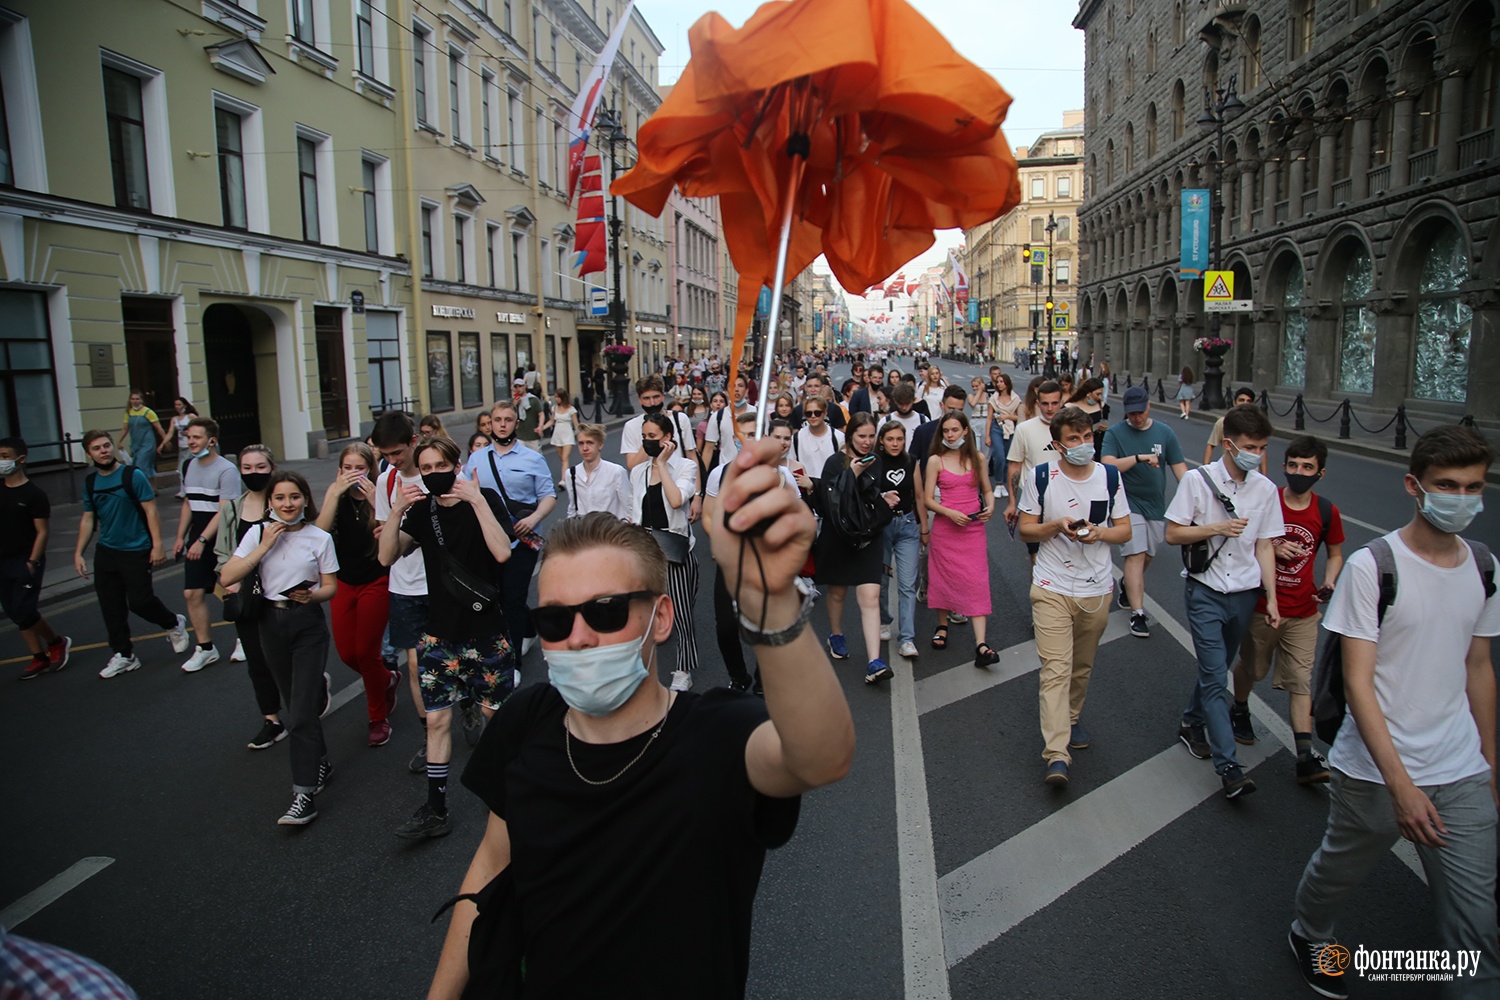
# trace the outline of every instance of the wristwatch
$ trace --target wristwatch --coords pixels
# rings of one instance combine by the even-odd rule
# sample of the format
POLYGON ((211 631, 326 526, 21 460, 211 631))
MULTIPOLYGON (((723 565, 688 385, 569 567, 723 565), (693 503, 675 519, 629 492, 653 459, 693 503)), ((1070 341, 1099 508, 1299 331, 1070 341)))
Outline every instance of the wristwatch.
POLYGON ((777 632, 763 632, 758 630, 753 623, 747 620, 741 612, 737 601, 733 601, 735 612, 738 619, 741 638, 751 646, 767 646, 771 647, 788 645, 800 636, 810 618, 817 594, 816 590, 799 577, 794 582, 796 589, 802 596, 802 602, 797 616, 792 623, 777 632))

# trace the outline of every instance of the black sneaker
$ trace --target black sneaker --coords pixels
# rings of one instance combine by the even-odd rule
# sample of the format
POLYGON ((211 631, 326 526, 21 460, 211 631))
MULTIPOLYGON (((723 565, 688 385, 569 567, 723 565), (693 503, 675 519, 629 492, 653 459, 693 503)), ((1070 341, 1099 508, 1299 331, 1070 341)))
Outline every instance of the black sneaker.
POLYGON ((316 795, 320 794, 324 791, 329 780, 334 772, 334 768, 330 761, 324 760, 319 763, 317 782, 313 794, 316 795))
POLYGON ((395 835, 403 839, 415 840, 445 836, 451 831, 447 813, 436 813, 427 803, 423 803, 413 816, 396 830, 395 835))
POLYGON ((296 793, 288 810, 278 820, 278 825, 304 826, 312 822, 318 815, 313 797, 305 793, 296 793))
POLYGON ((1234 703, 1230 709, 1230 721, 1235 741, 1241 745, 1252 746, 1257 743, 1257 737, 1254 730, 1248 706, 1244 706, 1234 703))
POLYGON ((1335 941, 1323 942, 1313 942, 1302 937, 1293 930, 1288 931, 1288 940, 1305 982, 1317 994, 1335 1000, 1346 1000, 1348 994, 1343 985, 1342 977, 1350 962, 1350 951, 1335 941))
POLYGON ((1131 609, 1128 596, 1121 585, 1117 590, 1117 606, 1122 609, 1127 610, 1131 609))
POLYGON ((288 732, 285 726, 276 721, 264 720, 260 730, 247 745, 251 750, 262 750, 270 747, 275 743, 287 737, 288 732))
POLYGON ((1296 778, 1299 784, 1327 783, 1330 779, 1330 772, 1325 759, 1315 752, 1311 751, 1307 754, 1298 756, 1295 767, 1296 778))
POLYGON ((1224 771, 1220 773, 1225 797, 1232 800, 1254 792, 1256 788, 1254 781, 1244 774, 1243 770, 1237 765, 1231 765, 1224 771))
POLYGON ((1135 612, 1130 616, 1129 631, 1132 636, 1143 638, 1149 638, 1151 634, 1146 616, 1144 612, 1135 612))
POLYGON ((727 686, 730 691, 737 693, 744 693, 749 692, 752 682, 750 676, 740 678, 732 678, 727 686))
POLYGON ((423 741, 419 746, 416 752, 411 759, 408 766, 410 772, 416 774, 426 774, 426 757, 425 736, 424 734, 423 741))
POLYGON ((1205 727, 1201 724, 1193 724, 1181 723, 1179 729, 1178 739, 1188 748, 1193 757, 1200 759, 1208 759, 1213 755, 1206 738, 1205 727))

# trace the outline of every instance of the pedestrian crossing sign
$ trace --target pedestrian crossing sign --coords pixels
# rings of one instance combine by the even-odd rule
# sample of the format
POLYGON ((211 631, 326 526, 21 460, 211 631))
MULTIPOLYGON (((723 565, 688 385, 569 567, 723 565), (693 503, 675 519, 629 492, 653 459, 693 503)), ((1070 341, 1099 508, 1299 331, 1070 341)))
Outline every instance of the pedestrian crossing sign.
POLYGON ((1209 270, 1204 273, 1204 302, 1229 301, 1234 300, 1234 275, 1232 271, 1223 271, 1209 270))

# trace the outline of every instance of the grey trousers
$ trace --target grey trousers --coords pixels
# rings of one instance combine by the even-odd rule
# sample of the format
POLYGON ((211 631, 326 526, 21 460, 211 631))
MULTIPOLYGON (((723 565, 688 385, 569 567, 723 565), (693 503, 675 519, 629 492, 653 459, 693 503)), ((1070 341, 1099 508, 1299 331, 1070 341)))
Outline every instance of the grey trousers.
MULTIPOLYGON (((1451 950, 1466 949, 1482 952, 1478 974, 1445 984, 1444 998, 1493 998, 1500 994, 1500 949, 1497 945, 1497 918, 1495 892, 1497 857, 1497 811, 1486 774, 1448 784, 1423 787, 1447 828, 1445 848, 1417 846, 1432 896, 1440 947, 1451 950)), ((1387 787, 1381 783, 1358 780, 1333 769, 1328 823, 1322 843, 1308 862, 1296 891, 1294 931, 1312 941, 1333 941, 1335 917, 1345 898, 1364 880, 1401 836, 1387 787)))
POLYGON ((266 662, 287 709, 281 717, 290 734, 290 758, 294 793, 313 794, 316 787, 319 763, 328 756, 320 718, 325 688, 324 675, 329 654, 330 636, 325 612, 321 603, 278 610, 267 603, 259 622, 261 644, 266 662))

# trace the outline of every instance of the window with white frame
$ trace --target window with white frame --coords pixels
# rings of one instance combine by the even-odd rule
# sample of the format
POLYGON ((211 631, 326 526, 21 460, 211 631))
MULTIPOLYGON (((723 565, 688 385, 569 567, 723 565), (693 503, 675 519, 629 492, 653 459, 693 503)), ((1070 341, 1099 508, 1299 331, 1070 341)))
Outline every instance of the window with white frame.
POLYGON ((481 76, 481 147, 483 155, 492 159, 497 158, 496 141, 499 129, 498 108, 498 95, 495 77, 489 70, 483 70, 481 76))
POLYGON ((1042 200, 1046 198, 1046 181, 1044 177, 1035 176, 1030 179, 1030 200, 1042 200))
POLYGON ((523 145, 522 105, 519 90, 507 89, 506 98, 506 126, 505 153, 501 158, 515 170, 525 171, 525 159, 522 153, 523 145))
POLYGON ((247 229, 247 211, 242 117, 228 108, 217 107, 215 111, 215 122, 222 225, 228 228, 247 229))
POLYGON ((541 239, 539 243, 539 263, 542 269, 541 284, 539 291, 539 296, 545 296, 554 283, 553 274, 553 262, 551 256, 551 241, 547 239, 541 239))
POLYGON ((371 0, 355 0, 354 8, 355 20, 355 33, 356 67, 357 71, 372 78, 376 77, 375 56, 374 19, 376 15, 372 8, 371 0))
POLYGON ((559 110, 552 123, 553 165, 553 179, 552 184, 555 190, 565 193, 568 176, 568 142, 567 131, 563 123, 567 112, 559 110))
POLYGON ((510 233, 511 282, 513 289, 519 292, 524 292, 528 290, 528 282, 525 264, 527 257, 527 234, 524 230, 513 228, 510 233))
POLYGON ((222 219, 225 226, 264 234, 270 232, 270 220, 265 162, 266 156, 262 112, 258 107, 215 91, 213 97, 222 219))
POLYGON ((566 241, 560 241, 556 251, 557 257, 556 271, 557 281, 557 298, 562 299, 570 299, 569 290, 567 286, 571 248, 566 241))
MULTIPOLYGON (((165 80, 160 70, 123 55, 101 49, 107 130, 115 203, 118 207, 140 209, 162 215, 176 215, 175 194, 172 181, 172 153, 169 139, 165 80)), ((0 70, 0 82, 9 84, 11 73, 0 70)), ((23 148, 16 148, 17 156, 24 156, 23 148)))
MULTIPOLYGON (((0 7, 0 144, 3 148, 4 167, 0 169, 0 183, 11 184, 23 189, 46 192, 47 185, 42 123, 29 20, 0 7)), ((170 155, 166 155, 162 166, 170 179, 170 155)), ((158 205, 158 214, 176 214, 158 205)))
POLYGON ((366 313, 365 321, 368 361, 370 401, 372 410, 379 411, 399 403, 403 395, 401 384, 399 322, 396 312, 372 310, 366 313))
POLYGON ((454 214, 454 225, 455 273, 454 280, 460 283, 467 283, 471 268, 468 263, 468 254, 472 221, 470 217, 460 214, 454 214))
POLYGON ((462 50, 450 47, 448 51, 448 93, 450 108, 450 136, 454 142, 463 143, 466 131, 463 125, 467 119, 468 102, 466 73, 467 69, 465 56, 462 50))
POLYGON ((332 37, 329 0, 287 0, 288 10, 288 39, 308 48, 316 49, 326 55, 332 52, 332 37))
POLYGON ((420 221, 420 246, 422 275, 426 278, 436 278, 435 241, 438 235, 435 231, 437 224, 437 206, 424 202, 420 207, 419 213, 420 221))
POLYGON ((334 185, 335 173, 332 138, 327 134, 299 124, 297 128, 297 159, 300 202, 302 210, 303 240, 337 246, 339 242, 336 212, 337 192, 334 185))
POLYGON ((536 175, 543 184, 547 184, 552 180, 549 162, 549 144, 545 142, 544 138, 548 133, 548 126, 545 109, 541 107, 536 107, 535 112, 534 146, 536 153, 536 175))
POLYGON ((433 108, 432 103, 436 91, 435 80, 436 71, 431 29, 420 21, 413 20, 412 32, 413 85, 414 89, 416 118, 419 124, 432 127, 433 108))
POLYGON ((504 248, 501 244, 503 231, 501 227, 490 222, 486 227, 486 243, 487 283, 490 288, 499 288, 503 276, 503 260, 504 248))
POLYGON ((387 158, 368 151, 362 151, 362 196, 364 209, 366 250, 372 253, 393 254, 395 250, 393 225, 394 217, 393 191, 391 180, 391 164, 387 158))
POLYGON ((1061 259, 1055 262, 1054 278, 1056 282, 1060 284, 1068 284, 1071 279, 1071 261, 1068 259, 1061 259))
POLYGON ((1071 198, 1071 175, 1063 174, 1058 176, 1056 181, 1057 189, 1057 198, 1062 199, 1071 198))
POLYGON ((297 163, 303 240, 319 243, 321 235, 319 220, 319 195, 317 183, 316 144, 313 140, 299 136, 297 140, 297 163))

